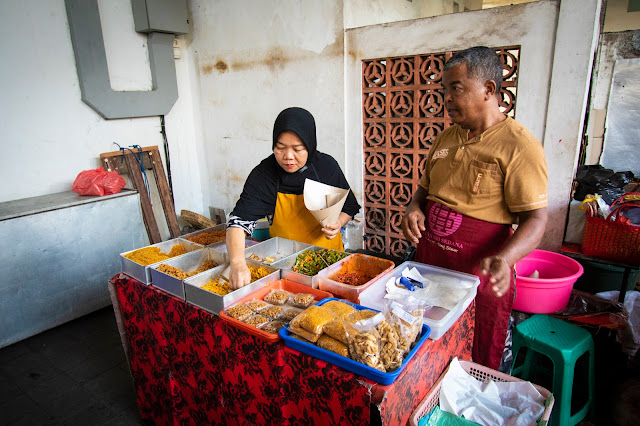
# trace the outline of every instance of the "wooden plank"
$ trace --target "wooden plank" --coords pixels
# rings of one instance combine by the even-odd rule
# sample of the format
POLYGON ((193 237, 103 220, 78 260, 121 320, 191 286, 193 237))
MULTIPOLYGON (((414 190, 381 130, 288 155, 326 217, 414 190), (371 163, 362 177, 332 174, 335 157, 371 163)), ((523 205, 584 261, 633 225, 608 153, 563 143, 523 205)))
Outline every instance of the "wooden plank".
POLYGON ((180 237, 181 233, 170 191, 168 185, 161 158, 158 150, 156 150, 148 153, 151 159, 154 175, 164 212, 171 238, 175 238, 180 237))
POLYGON ((150 242, 154 244, 162 242, 162 240, 153 211, 149 195, 147 191, 141 171, 136 160, 132 154, 125 154, 125 160, 129 170, 129 174, 135 188, 139 193, 144 222, 150 242))
MULTIPOLYGON (((122 151, 118 150, 120 151, 115 151, 103 153, 100 154, 100 158, 104 158, 121 156, 122 155, 122 151)), ((158 146, 150 146, 146 147, 141 147, 142 152, 147 152, 158 151, 158 146)), ((136 152, 138 152, 138 149, 131 149, 133 150, 126 149, 125 151, 126 153, 130 153, 131 151, 136 152)))

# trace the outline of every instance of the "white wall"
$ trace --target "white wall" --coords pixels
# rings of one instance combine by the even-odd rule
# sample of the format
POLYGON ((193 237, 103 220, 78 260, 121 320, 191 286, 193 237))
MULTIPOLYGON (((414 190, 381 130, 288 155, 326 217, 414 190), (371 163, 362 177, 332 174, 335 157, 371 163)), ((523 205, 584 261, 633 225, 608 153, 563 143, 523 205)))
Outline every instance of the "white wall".
MULTIPOLYGON (((3 154, 0 158, 0 171, 3 183, 0 187, 0 202, 71 190, 73 180, 80 171, 99 167, 99 153, 117 150, 114 141, 123 146, 135 144, 162 146, 158 118, 127 119, 107 121, 81 101, 64 1, 25 0, 0 2, 0 32, 3 42, 0 46, 2 61, 0 68, 0 91, 2 98, 0 105, 0 133, 2 137, 3 154)), ((134 44, 146 55, 145 39, 139 38, 134 42, 129 38, 133 25, 128 0, 113 0, 108 7, 114 14, 129 11, 129 22, 125 12, 119 22, 112 22, 116 30, 111 35, 108 52, 117 51, 130 57, 138 55, 122 48, 134 44)), ((149 58, 129 62, 130 73, 119 74, 113 81, 123 87, 133 87, 140 83, 140 78, 131 77, 143 73, 149 58)))

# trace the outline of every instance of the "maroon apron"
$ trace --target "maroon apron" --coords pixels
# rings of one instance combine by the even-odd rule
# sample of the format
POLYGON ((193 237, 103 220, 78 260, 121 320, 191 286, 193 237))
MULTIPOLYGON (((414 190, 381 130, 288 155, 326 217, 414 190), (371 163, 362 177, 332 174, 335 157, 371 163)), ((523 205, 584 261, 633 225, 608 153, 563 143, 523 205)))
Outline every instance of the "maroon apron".
POLYGON ((510 225, 496 224, 468 217, 436 202, 429 201, 425 209, 425 224, 426 230, 419 241, 415 258, 417 262, 477 275, 480 279, 476 300, 474 339, 472 355, 474 362, 498 370, 505 345, 507 330, 515 293, 515 284, 512 270, 510 290, 500 298, 491 290, 490 275, 481 275, 480 260, 499 252, 513 233, 510 225))

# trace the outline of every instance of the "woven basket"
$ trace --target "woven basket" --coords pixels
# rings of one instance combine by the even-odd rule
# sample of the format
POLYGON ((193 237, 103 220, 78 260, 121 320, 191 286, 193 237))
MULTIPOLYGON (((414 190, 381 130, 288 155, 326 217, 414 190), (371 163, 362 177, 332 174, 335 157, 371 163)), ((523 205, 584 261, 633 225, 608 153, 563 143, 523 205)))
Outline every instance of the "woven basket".
MULTIPOLYGON (((459 362, 462 368, 471 376, 485 383, 490 381, 501 382, 519 382, 524 380, 500 372, 470 361, 459 360, 459 362)), ((428 393, 413 412, 409 420, 410 426, 418 426, 420 419, 431 412, 439 403, 439 398, 441 383, 449 367, 445 371, 436 382, 428 393)), ((546 426, 549 421, 554 403, 554 399, 553 394, 543 387, 533 384, 533 385, 546 400, 545 409, 538 423, 539 426, 546 426)))
POLYGON ((216 223, 210 219, 204 216, 194 212, 187 210, 181 210, 180 216, 184 220, 193 226, 202 229, 210 228, 216 225, 216 223))
POLYGON ((620 218, 622 209, 640 208, 640 202, 634 201, 624 202, 624 197, 630 197, 626 193, 612 204, 611 214, 606 219, 594 216, 587 210, 581 246, 583 253, 587 255, 634 265, 640 265, 640 226, 623 223, 618 220, 612 220, 612 217, 620 218), (619 201, 622 202, 616 206, 619 201))

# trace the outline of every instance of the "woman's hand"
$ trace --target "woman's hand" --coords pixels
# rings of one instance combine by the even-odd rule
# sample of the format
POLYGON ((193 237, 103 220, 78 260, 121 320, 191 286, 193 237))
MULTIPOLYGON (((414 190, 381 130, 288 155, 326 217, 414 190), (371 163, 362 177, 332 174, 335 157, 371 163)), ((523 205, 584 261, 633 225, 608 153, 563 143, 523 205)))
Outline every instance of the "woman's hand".
POLYGON ((490 276, 489 283, 491 284, 491 288, 497 297, 501 297, 508 292, 511 280, 511 268, 507 261, 504 257, 496 256, 491 256, 482 259, 481 264, 482 274, 485 275, 489 274, 490 276))
POLYGON ((338 221, 337 223, 328 225, 324 227, 321 229, 327 239, 331 240, 337 236, 342 226, 338 221))
POLYGON ((251 282, 251 273, 243 258, 242 262, 232 263, 230 266, 229 279, 231 289, 234 290, 241 288, 251 282))
POLYGON ((417 245, 419 240, 422 236, 422 232, 426 231, 425 222, 426 217, 419 207, 419 206, 414 205, 408 208, 401 222, 402 231, 406 239, 413 243, 415 245, 417 245))

